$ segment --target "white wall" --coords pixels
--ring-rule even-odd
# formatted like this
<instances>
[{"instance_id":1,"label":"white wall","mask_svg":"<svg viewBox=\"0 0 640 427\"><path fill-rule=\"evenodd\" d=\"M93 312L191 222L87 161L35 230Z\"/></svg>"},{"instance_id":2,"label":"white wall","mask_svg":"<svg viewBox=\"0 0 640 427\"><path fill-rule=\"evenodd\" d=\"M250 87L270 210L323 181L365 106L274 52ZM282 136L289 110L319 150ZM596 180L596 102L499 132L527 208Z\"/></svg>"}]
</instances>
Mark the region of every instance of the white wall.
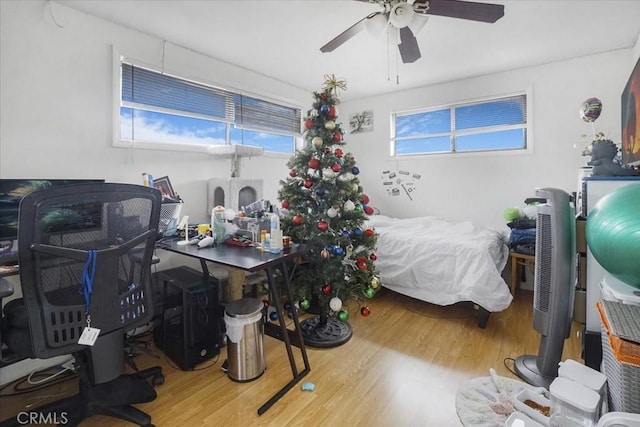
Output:
<instances>
[{"instance_id":1,"label":"white wall","mask_svg":"<svg viewBox=\"0 0 640 427\"><path fill-rule=\"evenodd\" d=\"M141 172L148 172L157 177L168 175L174 188L186 202L183 211L194 222L208 222L206 181L213 176L230 176L231 160L216 159L208 154L120 148L113 148L113 45L121 54L158 67L162 66L163 40L93 17L56 3L51 14L49 3L42 1L4 1L0 2L1 59L0 70L0 178L103 178L110 182L142 183ZM303 107L311 95L277 81L167 43L164 54L165 70L267 96L283 98ZM274 200L279 179L287 176L286 157L243 158L241 168L243 178L265 178L264 194Z\"/></svg>"},{"instance_id":2,"label":"white wall","mask_svg":"<svg viewBox=\"0 0 640 427\"><path fill-rule=\"evenodd\" d=\"M593 96L600 98L603 103L603 112L595 124L595 130L600 131L615 142L620 142L620 95L635 62L631 48L565 61L410 90L383 96L344 103L340 107L342 118L357 111L374 110L374 131L347 135L345 139L361 165L360 179L373 204L384 214L401 217L421 215L434 215L457 219L470 220L483 225L506 229L502 213L506 207L521 206L526 198L534 195L535 188L546 186L557 187L569 192L576 191L578 169L590 159L581 155L582 148L591 139L583 140L581 136L593 132L590 124L580 119L579 110L584 100ZM464 154L414 157L396 160L389 157L390 113L395 110L444 105L450 103L506 94L531 89L532 115L530 119L533 151L529 153L498 154L484 153L480 155ZM386 170L403 170L422 175L410 200L402 193L398 196L390 196L382 185L382 173Z\"/></svg>"},{"instance_id":3,"label":"white wall","mask_svg":"<svg viewBox=\"0 0 640 427\"><path fill-rule=\"evenodd\" d=\"M505 227L502 212L506 207L518 206L540 186L552 186L575 191L578 168L589 160L580 154L585 141L580 136L591 133L591 126L580 119L578 109L587 97L598 96L605 108L594 126L615 141L620 139L620 95L640 49L637 43L635 47L566 61L416 89L341 104L339 120L348 128L348 114L366 109L374 110L374 132L346 135L347 149L356 155L361 171L360 178L365 190L382 213L402 217L428 214L472 221L497 228ZM186 201L184 212L195 221L207 221L206 182L211 176L229 176L230 160L215 159L207 154L112 148L113 106L112 71L114 46L123 54L155 66L162 65L163 40L98 19L58 4L54 4L53 17L46 1L1 1L0 18L0 173L0 177L104 178L109 181L140 183L142 171L169 176L175 189ZM432 106L514 92L530 88L532 107L532 153L440 156L393 160L388 157L390 111L427 106ZM165 69L208 81L296 102L306 111L313 96L274 80L167 43L165 47ZM264 197L275 201L279 180L287 176L286 157L262 157L242 160L242 177L264 178ZM382 186L381 171L401 169L421 175L411 202L406 196L390 197Z\"/></svg>"}]
</instances>

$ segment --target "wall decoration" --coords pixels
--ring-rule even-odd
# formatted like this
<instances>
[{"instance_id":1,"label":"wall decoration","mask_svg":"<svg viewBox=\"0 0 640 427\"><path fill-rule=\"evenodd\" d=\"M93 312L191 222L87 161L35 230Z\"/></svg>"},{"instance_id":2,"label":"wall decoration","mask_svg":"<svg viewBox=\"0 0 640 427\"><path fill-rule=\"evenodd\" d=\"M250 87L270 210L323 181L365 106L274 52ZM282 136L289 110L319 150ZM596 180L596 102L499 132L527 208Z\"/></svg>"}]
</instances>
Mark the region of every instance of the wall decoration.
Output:
<instances>
[{"instance_id":1,"label":"wall decoration","mask_svg":"<svg viewBox=\"0 0 640 427\"><path fill-rule=\"evenodd\" d=\"M407 196L409 200L413 200L412 194L415 190L416 186L416 182L420 181L421 175L417 173L413 173L403 170L393 171L387 170L382 172L382 184L386 189L387 193L392 196Z\"/></svg>"},{"instance_id":2,"label":"wall decoration","mask_svg":"<svg viewBox=\"0 0 640 427\"><path fill-rule=\"evenodd\" d=\"M356 133L373 131L373 111L368 110L352 114L349 117L350 133Z\"/></svg>"}]
</instances>

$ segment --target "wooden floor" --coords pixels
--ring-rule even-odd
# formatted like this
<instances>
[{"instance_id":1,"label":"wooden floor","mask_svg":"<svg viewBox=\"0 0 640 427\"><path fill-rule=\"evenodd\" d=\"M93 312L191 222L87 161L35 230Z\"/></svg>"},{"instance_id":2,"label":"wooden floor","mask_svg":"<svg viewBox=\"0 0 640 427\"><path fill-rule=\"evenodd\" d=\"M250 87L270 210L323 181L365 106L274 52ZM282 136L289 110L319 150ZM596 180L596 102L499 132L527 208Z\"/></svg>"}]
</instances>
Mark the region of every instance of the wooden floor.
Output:
<instances>
[{"instance_id":1,"label":"wooden floor","mask_svg":"<svg viewBox=\"0 0 640 427\"><path fill-rule=\"evenodd\" d=\"M315 391L302 391L299 385L291 390L262 416L257 416L257 408L290 379L291 372L283 343L269 337L265 337L267 370L259 379L246 383L234 383L219 368L226 355L226 347L218 360L203 364L190 373L173 368L163 355L158 360L148 356L138 356L137 362L140 367L158 364L163 367L166 383L157 387L158 397L155 401L137 406L150 414L155 426L460 426L455 407L456 392L460 384L472 378L489 375L489 369L494 368L499 375L516 378L504 365L512 366L512 359L524 354L537 354L539 335L532 329L532 292L519 289L513 304L505 311L492 314L485 330L476 326L471 306L466 304L447 307L434 306L383 289L370 303L371 315L364 319L357 308L352 306L350 322L353 328L353 338L342 346L329 349L308 349L311 371L303 380L315 383ZM563 357L581 361L578 325L574 324L571 338L566 341ZM100 416L94 416L84 422L81 426L125 426L131 424Z\"/></svg>"}]
</instances>

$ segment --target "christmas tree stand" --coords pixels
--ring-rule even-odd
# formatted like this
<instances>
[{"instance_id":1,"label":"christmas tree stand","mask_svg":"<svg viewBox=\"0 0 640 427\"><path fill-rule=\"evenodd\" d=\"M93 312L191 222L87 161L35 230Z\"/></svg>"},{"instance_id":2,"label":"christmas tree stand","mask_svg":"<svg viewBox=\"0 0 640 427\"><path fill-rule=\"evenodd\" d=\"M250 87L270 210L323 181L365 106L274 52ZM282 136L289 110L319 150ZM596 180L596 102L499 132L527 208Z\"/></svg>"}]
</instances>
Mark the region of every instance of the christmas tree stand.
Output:
<instances>
[{"instance_id":1,"label":"christmas tree stand","mask_svg":"<svg viewBox=\"0 0 640 427\"><path fill-rule=\"evenodd\" d=\"M304 342L306 346L320 348L329 348L339 346L347 342L351 339L353 332L352 328L350 324L324 315L318 315L304 320L300 322L300 327Z\"/></svg>"}]
</instances>

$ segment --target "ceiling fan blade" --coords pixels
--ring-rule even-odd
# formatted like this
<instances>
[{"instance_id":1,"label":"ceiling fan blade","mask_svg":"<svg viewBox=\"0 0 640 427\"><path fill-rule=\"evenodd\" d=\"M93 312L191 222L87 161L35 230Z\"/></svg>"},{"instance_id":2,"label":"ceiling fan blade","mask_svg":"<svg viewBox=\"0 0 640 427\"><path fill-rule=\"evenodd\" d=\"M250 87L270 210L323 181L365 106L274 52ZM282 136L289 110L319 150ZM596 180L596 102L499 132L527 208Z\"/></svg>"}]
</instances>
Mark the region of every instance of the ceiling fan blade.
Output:
<instances>
[{"instance_id":1,"label":"ceiling fan blade","mask_svg":"<svg viewBox=\"0 0 640 427\"><path fill-rule=\"evenodd\" d=\"M417 41L413 33L409 27L399 28L400 34L400 38L401 42L398 45L399 50L403 63L412 63L421 58L421 54L418 45Z\"/></svg>"},{"instance_id":2,"label":"ceiling fan blade","mask_svg":"<svg viewBox=\"0 0 640 427\"><path fill-rule=\"evenodd\" d=\"M458 0L415 0L413 4L414 12L422 14L428 14L491 23L495 22L504 16L504 6L499 4L480 3Z\"/></svg>"},{"instance_id":3,"label":"ceiling fan blade","mask_svg":"<svg viewBox=\"0 0 640 427\"><path fill-rule=\"evenodd\" d=\"M321 52L331 52L343 44L361 31L365 29L366 25L366 21L372 18L377 15L381 14L383 12L374 12L357 22L320 48Z\"/></svg>"}]
</instances>

